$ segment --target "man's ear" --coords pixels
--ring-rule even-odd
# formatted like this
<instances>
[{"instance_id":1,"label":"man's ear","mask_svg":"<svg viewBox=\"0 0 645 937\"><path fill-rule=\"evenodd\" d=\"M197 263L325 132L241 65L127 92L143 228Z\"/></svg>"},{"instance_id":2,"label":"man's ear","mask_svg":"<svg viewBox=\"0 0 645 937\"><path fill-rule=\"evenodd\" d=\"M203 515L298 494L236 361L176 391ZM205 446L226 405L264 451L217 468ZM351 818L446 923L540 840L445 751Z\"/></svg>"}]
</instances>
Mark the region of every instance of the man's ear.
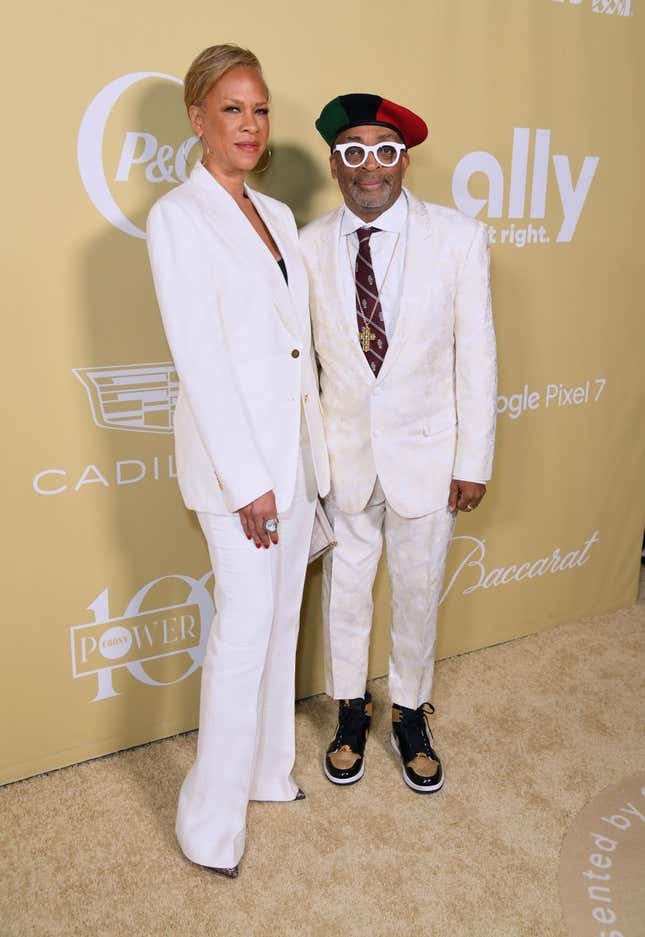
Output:
<instances>
[{"instance_id":1,"label":"man's ear","mask_svg":"<svg viewBox=\"0 0 645 937\"><path fill-rule=\"evenodd\" d=\"M401 154L402 170L402 179L404 178L406 173L409 166L410 161L409 156L407 151L403 151Z\"/></svg>"},{"instance_id":2,"label":"man's ear","mask_svg":"<svg viewBox=\"0 0 645 937\"><path fill-rule=\"evenodd\" d=\"M336 154L332 153L329 158L330 164L330 169L331 177L335 180L337 179L336 162L335 155Z\"/></svg>"}]
</instances>

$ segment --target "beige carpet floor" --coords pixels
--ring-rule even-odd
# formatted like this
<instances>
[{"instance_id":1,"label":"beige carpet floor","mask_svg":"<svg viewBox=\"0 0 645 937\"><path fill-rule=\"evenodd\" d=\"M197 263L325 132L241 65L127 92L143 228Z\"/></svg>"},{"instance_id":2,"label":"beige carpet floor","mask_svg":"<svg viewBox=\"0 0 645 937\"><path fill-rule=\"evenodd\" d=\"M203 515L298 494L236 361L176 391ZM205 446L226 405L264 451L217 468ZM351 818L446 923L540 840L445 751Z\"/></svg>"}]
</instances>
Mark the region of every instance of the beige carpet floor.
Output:
<instances>
[{"instance_id":1,"label":"beige carpet floor","mask_svg":"<svg viewBox=\"0 0 645 937\"><path fill-rule=\"evenodd\" d=\"M193 758L196 737L193 733L8 786L0 790L0 934L4 937L161 937L450 937L565 937L557 895L561 841L576 813L600 790L645 767L643 735L645 604L634 608L557 627L548 632L442 662L437 670L435 737L446 768L447 784L440 794L422 797L406 789L388 742L388 709L384 679L372 682L376 712L364 781L345 790L332 787L321 774L321 754L335 726L335 707L321 696L297 706L298 753L296 776L308 799L287 805L251 805L248 823L247 851L237 881L224 880L185 862L174 841L173 826L177 789Z\"/></svg>"}]
</instances>

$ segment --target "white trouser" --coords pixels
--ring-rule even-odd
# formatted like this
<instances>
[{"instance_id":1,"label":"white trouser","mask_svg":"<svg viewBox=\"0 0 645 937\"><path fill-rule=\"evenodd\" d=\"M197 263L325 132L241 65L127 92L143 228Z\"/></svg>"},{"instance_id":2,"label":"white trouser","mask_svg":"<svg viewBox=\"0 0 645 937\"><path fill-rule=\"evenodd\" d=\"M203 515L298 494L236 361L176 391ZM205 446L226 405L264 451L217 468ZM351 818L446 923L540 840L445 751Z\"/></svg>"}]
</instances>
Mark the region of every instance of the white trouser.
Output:
<instances>
[{"instance_id":1,"label":"white trouser","mask_svg":"<svg viewBox=\"0 0 645 937\"><path fill-rule=\"evenodd\" d=\"M197 757L181 788L176 825L177 836L183 852L191 861L213 867L234 867L244 852L246 811L249 800L292 801L299 790L291 777L295 756L294 702L295 698L295 660L301 602L315 508L316 484L308 441L301 448L294 498L288 511L280 515L279 545L259 549L245 537L238 515L198 514L207 541L215 580L215 615L203 664Z\"/></svg>"},{"instance_id":2,"label":"white trouser","mask_svg":"<svg viewBox=\"0 0 645 937\"><path fill-rule=\"evenodd\" d=\"M454 526L454 516L447 508L416 518L405 518L397 514L386 501L379 479L364 510L356 515L339 511L331 496L324 502L338 545L326 555L323 564L323 626L325 646L326 693L335 699L354 698L364 695L368 669L369 644L373 610L372 590L385 534L392 599L392 651L389 662L389 686L392 702L414 709L430 698L433 677L437 614L445 570L446 557Z\"/></svg>"}]
</instances>

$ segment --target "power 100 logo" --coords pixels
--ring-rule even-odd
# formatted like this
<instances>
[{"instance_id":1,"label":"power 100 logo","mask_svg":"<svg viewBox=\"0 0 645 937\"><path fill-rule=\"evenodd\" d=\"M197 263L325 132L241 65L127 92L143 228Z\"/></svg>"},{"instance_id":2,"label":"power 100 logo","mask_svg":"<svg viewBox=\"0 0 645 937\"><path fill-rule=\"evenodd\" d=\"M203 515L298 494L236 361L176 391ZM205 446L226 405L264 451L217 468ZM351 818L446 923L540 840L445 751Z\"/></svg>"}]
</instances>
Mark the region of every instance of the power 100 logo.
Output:
<instances>
[{"instance_id":1,"label":"power 100 logo","mask_svg":"<svg viewBox=\"0 0 645 937\"><path fill-rule=\"evenodd\" d=\"M178 574L158 578L146 584L130 599L122 615L113 615L110 608L108 589L104 590L88 607L95 620L70 627L72 676L76 679L95 681L93 702L116 696L123 692L114 686L115 671L127 671L136 681L151 687L172 685L185 680L201 666L214 610L213 600L207 585L213 574L209 572L200 579ZM180 603L164 603L163 598L178 588L185 595Z\"/></svg>"}]
</instances>

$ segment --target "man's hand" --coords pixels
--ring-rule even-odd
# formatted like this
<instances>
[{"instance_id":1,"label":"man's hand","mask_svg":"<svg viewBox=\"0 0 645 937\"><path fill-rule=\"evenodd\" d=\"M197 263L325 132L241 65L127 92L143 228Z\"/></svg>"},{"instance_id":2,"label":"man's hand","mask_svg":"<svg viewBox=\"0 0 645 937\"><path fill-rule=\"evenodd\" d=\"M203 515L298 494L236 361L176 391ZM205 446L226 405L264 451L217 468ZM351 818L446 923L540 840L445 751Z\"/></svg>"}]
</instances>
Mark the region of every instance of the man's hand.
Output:
<instances>
[{"instance_id":1,"label":"man's hand","mask_svg":"<svg viewBox=\"0 0 645 937\"><path fill-rule=\"evenodd\" d=\"M275 498L273 491L268 491L238 511L243 529L248 539L253 539L257 548L263 546L268 549L271 542L277 545L279 540L277 531L269 535L264 528L264 521L271 519L277 519L277 512Z\"/></svg>"},{"instance_id":2,"label":"man's hand","mask_svg":"<svg viewBox=\"0 0 645 937\"><path fill-rule=\"evenodd\" d=\"M469 512L475 509L486 494L486 485L478 483L459 480L454 479L451 483L450 490L448 508L453 513L457 510Z\"/></svg>"}]
</instances>

